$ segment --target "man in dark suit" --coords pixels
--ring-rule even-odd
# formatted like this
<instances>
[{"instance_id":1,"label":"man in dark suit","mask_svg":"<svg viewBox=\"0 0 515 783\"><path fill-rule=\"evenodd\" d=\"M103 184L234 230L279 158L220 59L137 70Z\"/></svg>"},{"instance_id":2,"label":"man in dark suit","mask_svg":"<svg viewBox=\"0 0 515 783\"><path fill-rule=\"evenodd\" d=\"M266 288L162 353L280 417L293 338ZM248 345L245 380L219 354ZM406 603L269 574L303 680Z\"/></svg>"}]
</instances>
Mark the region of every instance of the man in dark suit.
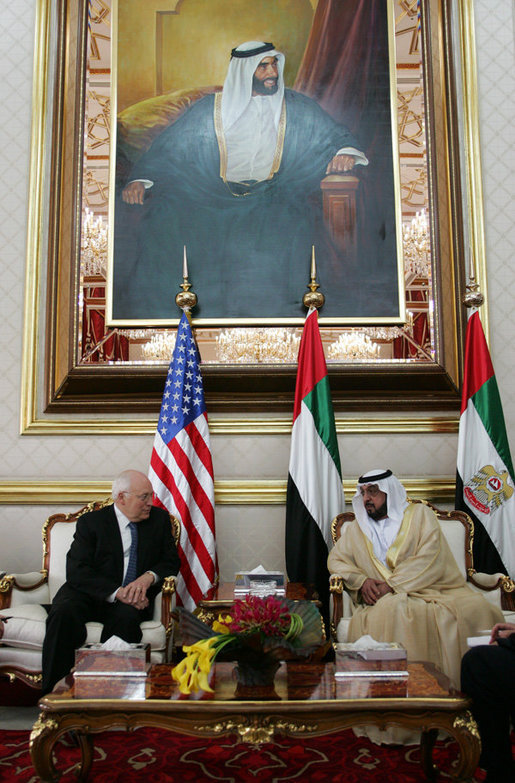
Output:
<instances>
[{"instance_id":1,"label":"man in dark suit","mask_svg":"<svg viewBox=\"0 0 515 783\"><path fill-rule=\"evenodd\" d=\"M482 746L480 766L488 772L484 783L512 783L515 779L515 762L512 755L511 738L511 725L515 725L515 623L499 623L494 626L491 633L490 644L473 647L463 656L461 670L461 690L473 699L472 712L478 725Z\"/></svg>"},{"instance_id":2,"label":"man in dark suit","mask_svg":"<svg viewBox=\"0 0 515 783\"><path fill-rule=\"evenodd\" d=\"M140 623L152 617L152 604L164 578L178 573L180 562L173 537L168 513L152 505L153 495L152 485L144 474L133 470L126 470L113 481L112 495L114 504L79 517L66 564L66 581L55 595L48 615L42 656L43 660L42 694L51 691L56 683L70 671L74 663L75 650L86 641L86 623L94 620L103 624L102 643L114 635L132 643L140 642L142 635Z\"/></svg>"}]
</instances>

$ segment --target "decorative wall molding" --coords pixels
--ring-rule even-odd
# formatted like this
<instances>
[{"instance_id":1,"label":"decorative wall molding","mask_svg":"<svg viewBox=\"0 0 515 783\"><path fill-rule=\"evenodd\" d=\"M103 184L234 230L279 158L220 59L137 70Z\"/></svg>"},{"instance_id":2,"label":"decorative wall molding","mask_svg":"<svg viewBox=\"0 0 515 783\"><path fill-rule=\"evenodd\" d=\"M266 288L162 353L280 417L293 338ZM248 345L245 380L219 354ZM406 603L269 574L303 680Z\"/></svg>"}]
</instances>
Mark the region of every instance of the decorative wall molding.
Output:
<instances>
[{"instance_id":1,"label":"decorative wall molding","mask_svg":"<svg viewBox=\"0 0 515 783\"><path fill-rule=\"evenodd\" d=\"M0 505L69 505L84 504L110 495L111 482L100 480L70 480L40 481L36 480L0 481ZM215 501L217 505L283 505L286 501L286 480L249 479L229 480L215 480ZM454 477L400 477L410 497L425 499L435 503L454 504L455 482ZM344 478L343 483L345 493L348 503L355 492L356 478Z\"/></svg>"},{"instance_id":2,"label":"decorative wall molding","mask_svg":"<svg viewBox=\"0 0 515 783\"><path fill-rule=\"evenodd\" d=\"M458 433L459 418L457 413L447 415L376 417L355 416L351 417L335 416L336 432L350 434L405 434L428 433ZM155 417L130 420L125 417L118 419L86 419L62 418L58 420L43 418L33 422L28 429L22 430L24 435L130 435L155 435L158 418L157 414ZM292 417L280 417L250 416L225 418L214 414L209 416L210 435L291 435Z\"/></svg>"}]
</instances>

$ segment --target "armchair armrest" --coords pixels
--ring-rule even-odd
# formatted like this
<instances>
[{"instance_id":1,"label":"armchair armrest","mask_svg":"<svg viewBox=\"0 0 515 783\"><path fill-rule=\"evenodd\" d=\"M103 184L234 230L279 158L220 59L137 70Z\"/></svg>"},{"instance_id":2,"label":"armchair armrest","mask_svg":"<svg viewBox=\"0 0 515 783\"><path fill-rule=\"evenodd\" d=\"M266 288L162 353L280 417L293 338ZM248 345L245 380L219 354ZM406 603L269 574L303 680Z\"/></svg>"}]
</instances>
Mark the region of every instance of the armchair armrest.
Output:
<instances>
[{"instance_id":1,"label":"armchair armrest","mask_svg":"<svg viewBox=\"0 0 515 783\"><path fill-rule=\"evenodd\" d=\"M483 591L494 591L498 590L500 593L500 603L502 609L511 611L515 610L515 580L501 573L489 574L474 571L470 569L468 573L468 581L473 585Z\"/></svg>"},{"instance_id":2,"label":"armchair armrest","mask_svg":"<svg viewBox=\"0 0 515 783\"><path fill-rule=\"evenodd\" d=\"M332 606L332 610L330 622L331 626L330 631L331 637L335 642L338 624L343 616L343 596L345 591L343 577L336 574L330 574L329 589Z\"/></svg>"},{"instance_id":3,"label":"armchair armrest","mask_svg":"<svg viewBox=\"0 0 515 783\"><path fill-rule=\"evenodd\" d=\"M174 634L174 621L171 613L175 607L176 581L177 577L172 575L163 580L161 595L161 620L166 632L166 660L169 661L172 655L172 651Z\"/></svg>"},{"instance_id":4,"label":"armchair armrest","mask_svg":"<svg viewBox=\"0 0 515 783\"><path fill-rule=\"evenodd\" d=\"M346 589L343 577L336 574L331 574L329 582L330 599L332 603L331 624L331 637L335 643L337 640L337 633L338 625L343 618L347 619L351 619L354 609L354 604L351 597Z\"/></svg>"},{"instance_id":5,"label":"armchair armrest","mask_svg":"<svg viewBox=\"0 0 515 783\"><path fill-rule=\"evenodd\" d=\"M23 604L35 604L50 603L47 574L44 570L38 572L34 572L15 574L7 574L4 572L0 579L0 609L4 609L12 606Z\"/></svg>"}]
</instances>

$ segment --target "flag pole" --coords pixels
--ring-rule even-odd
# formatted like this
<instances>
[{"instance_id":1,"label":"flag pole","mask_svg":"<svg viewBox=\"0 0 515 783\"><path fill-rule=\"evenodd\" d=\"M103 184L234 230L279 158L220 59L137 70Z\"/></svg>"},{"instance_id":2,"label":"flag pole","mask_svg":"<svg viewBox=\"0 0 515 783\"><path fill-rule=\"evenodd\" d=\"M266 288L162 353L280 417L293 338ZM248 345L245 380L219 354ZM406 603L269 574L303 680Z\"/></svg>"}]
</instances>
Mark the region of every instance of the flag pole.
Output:
<instances>
[{"instance_id":1,"label":"flag pole","mask_svg":"<svg viewBox=\"0 0 515 783\"><path fill-rule=\"evenodd\" d=\"M325 295L317 290L320 286L316 281L316 270L315 249L315 245L312 246L311 263L310 282L307 287L311 290L303 295L303 303L308 309L312 307L316 308L317 310L323 306L325 301Z\"/></svg>"},{"instance_id":2,"label":"flag pole","mask_svg":"<svg viewBox=\"0 0 515 783\"><path fill-rule=\"evenodd\" d=\"M181 285L182 290L176 294L175 301L176 305L181 309L187 318L191 329L194 341L200 356L200 352L193 327L191 311L197 304L198 298L195 292L190 291L191 285L189 278L187 256L186 247L184 244L183 249L183 281Z\"/></svg>"},{"instance_id":3,"label":"flag pole","mask_svg":"<svg viewBox=\"0 0 515 783\"><path fill-rule=\"evenodd\" d=\"M304 325L298 356L286 501L285 558L289 581L313 585L321 603L321 611L325 626L329 631L329 573L327 569L327 557L331 543L330 521L345 509L337 436L326 364L318 322L318 308L323 306L325 299L316 280L315 246L312 246L309 290L302 299L308 311Z\"/></svg>"},{"instance_id":4,"label":"flag pole","mask_svg":"<svg viewBox=\"0 0 515 783\"><path fill-rule=\"evenodd\" d=\"M177 337L165 384L161 408L150 461L149 476L154 492L154 504L166 510L180 521L181 533L178 548L181 566L177 579L177 599L179 604L192 611L202 598L212 598L218 581L218 571L214 511L214 479L207 414L200 365L201 359L192 328L190 311L197 304L197 295L190 290L186 251L184 246L182 290L175 297L176 305L184 311L177 328Z\"/></svg>"},{"instance_id":5,"label":"flag pole","mask_svg":"<svg viewBox=\"0 0 515 783\"><path fill-rule=\"evenodd\" d=\"M191 309L196 306L198 299L196 294L192 291L190 291L191 285L188 276L188 269L186 247L185 245L183 248L183 281L181 285L182 291L178 292L175 298L175 302L178 307L183 310L191 326L192 326Z\"/></svg>"},{"instance_id":6,"label":"flag pole","mask_svg":"<svg viewBox=\"0 0 515 783\"><path fill-rule=\"evenodd\" d=\"M484 296L479 289L478 283L476 282L472 251L470 253L470 267L469 282L466 288L466 293L463 295L462 300L463 305L468 308L479 308L484 302Z\"/></svg>"}]
</instances>

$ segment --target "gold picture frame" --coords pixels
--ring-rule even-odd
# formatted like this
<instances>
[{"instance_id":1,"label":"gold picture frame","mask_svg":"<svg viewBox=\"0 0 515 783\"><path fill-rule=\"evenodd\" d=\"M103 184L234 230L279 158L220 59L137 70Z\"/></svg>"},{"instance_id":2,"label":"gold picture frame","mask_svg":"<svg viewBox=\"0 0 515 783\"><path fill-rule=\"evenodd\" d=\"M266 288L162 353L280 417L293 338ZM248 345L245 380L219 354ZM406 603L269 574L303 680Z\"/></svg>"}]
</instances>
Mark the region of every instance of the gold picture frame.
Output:
<instances>
[{"instance_id":1,"label":"gold picture frame","mask_svg":"<svg viewBox=\"0 0 515 783\"><path fill-rule=\"evenodd\" d=\"M148 432L155 426L167 365L116 362L92 365L81 363L78 351L79 324L78 312L83 173L85 82L88 34L88 0L41 0L38 4L33 111L33 129L22 391L21 432ZM423 42L423 74L428 143L428 166L434 302L434 354L425 362L337 362L328 364L335 414L378 416L382 411L410 414L396 419L403 429L408 421L433 430L455 429L450 421L458 410L465 314L461 302L471 265L482 290L486 293L480 164L477 152L477 117L472 0L421 0L421 35ZM204 365L203 374L208 411L227 418L228 431L250 431L239 424L246 415L259 421L261 412L274 414L268 426L283 431L292 408L296 373L296 364L211 364ZM463 84L463 129L459 131L457 85ZM109 10L107 0L94 0L98 8ZM457 30L458 52L453 49L452 29ZM460 157L460 131L465 142L465 157ZM466 194L461 186L463 166ZM39 284L46 278L46 288Z\"/></svg>"}]
</instances>

